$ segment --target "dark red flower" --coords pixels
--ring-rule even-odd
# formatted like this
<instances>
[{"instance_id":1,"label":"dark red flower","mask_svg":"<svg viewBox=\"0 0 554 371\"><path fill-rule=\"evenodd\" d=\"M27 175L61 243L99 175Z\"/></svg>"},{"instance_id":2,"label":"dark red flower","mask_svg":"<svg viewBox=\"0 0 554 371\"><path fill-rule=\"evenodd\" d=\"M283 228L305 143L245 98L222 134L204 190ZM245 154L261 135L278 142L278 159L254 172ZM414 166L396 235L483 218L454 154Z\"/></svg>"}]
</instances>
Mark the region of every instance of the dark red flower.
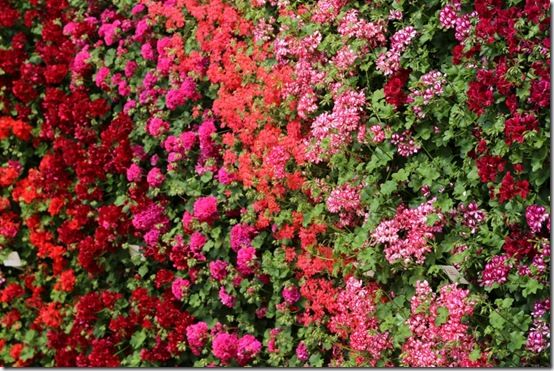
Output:
<instances>
[{"instance_id":1,"label":"dark red flower","mask_svg":"<svg viewBox=\"0 0 554 371\"><path fill-rule=\"evenodd\" d=\"M407 96L403 89L409 77L409 70L403 69L396 73L385 83L384 88L385 98L386 102L398 108L406 103Z\"/></svg>"},{"instance_id":2,"label":"dark red flower","mask_svg":"<svg viewBox=\"0 0 554 371\"><path fill-rule=\"evenodd\" d=\"M506 144L511 145L514 141L522 144L524 140L523 135L526 131L538 130L538 122L536 118L533 114L516 114L511 118L505 121L505 127L504 131L505 139Z\"/></svg>"}]
</instances>

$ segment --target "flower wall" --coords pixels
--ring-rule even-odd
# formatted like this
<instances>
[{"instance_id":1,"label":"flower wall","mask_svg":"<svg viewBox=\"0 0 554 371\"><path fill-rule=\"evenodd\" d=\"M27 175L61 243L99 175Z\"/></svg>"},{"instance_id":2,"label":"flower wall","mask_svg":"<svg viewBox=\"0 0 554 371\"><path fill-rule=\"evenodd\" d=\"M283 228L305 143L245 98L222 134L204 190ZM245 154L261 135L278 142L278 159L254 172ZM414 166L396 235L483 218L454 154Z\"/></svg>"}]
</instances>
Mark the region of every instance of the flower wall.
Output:
<instances>
[{"instance_id":1,"label":"flower wall","mask_svg":"<svg viewBox=\"0 0 554 371\"><path fill-rule=\"evenodd\" d=\"M550 365L550 33L549 2L541 0L311 1L279 0L0 0L0 364L7 366L240 366L505 367Z\"/></svg>"}]
</instances>

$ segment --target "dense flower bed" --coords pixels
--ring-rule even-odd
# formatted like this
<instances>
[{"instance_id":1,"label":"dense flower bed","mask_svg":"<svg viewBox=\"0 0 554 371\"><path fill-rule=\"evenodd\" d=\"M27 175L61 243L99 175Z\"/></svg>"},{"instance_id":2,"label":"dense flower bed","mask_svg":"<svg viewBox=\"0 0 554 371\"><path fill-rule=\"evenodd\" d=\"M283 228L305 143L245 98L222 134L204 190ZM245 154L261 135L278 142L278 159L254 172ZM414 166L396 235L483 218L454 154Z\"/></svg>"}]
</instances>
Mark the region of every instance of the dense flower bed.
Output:
<instances>
[{"instance_id":1,"label":"dense flower bed","mask_svg":"<svg viewBox=\"0 0 554 371\"><path fill-rule=\"evenodd\" d=\"M310 1L280 0L0 0L0 364L8 366L458 366L548 366L550 362L550 144L550 4L543 0Z\"/></svg>"}]
</instances>

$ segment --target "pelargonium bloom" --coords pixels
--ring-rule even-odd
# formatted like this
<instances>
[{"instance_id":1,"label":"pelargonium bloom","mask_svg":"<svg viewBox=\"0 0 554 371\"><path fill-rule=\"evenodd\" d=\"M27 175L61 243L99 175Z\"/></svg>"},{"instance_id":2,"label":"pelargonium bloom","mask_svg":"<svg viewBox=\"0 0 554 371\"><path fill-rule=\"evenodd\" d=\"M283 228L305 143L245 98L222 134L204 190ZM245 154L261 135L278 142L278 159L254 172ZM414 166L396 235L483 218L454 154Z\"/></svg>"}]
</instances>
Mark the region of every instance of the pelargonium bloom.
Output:
<instances>
[{"instance_id":1,"label":"pelargonium bloom","mask_svg":"<svg viewBox=\"0 0 554 371\"><path fill-rule=\"evenodd\" d=\"M228 263L222 260L216 260L209 263L209 268L211 277L219 281L223 280L227 275L227 269Z\"/></svg>"},{"instance_id":2,"label":"pelargonium bloom","mask_svg":"<svg viewBox=\"0 0 554 371\"><path fill-rule=\"evenodd\" d=\"M194 216L201 222L207 222L209 223L215 220L218 216L217 205L217 201L216 197L212 196L207 196L205 197L201 197L196 200L193 207L194 209Z\"/></svg>"},{"instance_id":3,"label":"pelargonium bloom","mask_svg":"<svg viewBox=\"0 0 554 371\"><path fill-rule=\"evenodd\" d=\"M179 277L174 280L172 284L172 292L175 297L179 300L180 300L184 297L184 293L190 286L190 281Z\"/></svg>"},{"instance_id":4,"label":"pelargonium bloom","mask_svg":"<svg viewBox=\"0 0 554 371\"><path fill-rule=\"evenodd\" d=\"M186 335L189 347L194 355L199 356L204 345L208 338L208 325L202 321L191 325L186 328Z\"/></svg>"},{"instance_id":5,"label":"pelargonium bloom","mask_svg":"<svg viewBox=\"0 0 554 371\"><path fill-rule=\"evenodd\" d=\"M246 276L252 274L255 266L256 252L255 248L251 247L241 247L237 254L237 268L240 273Z\"/></svg>"},{"instance_id":6,"label":"pelargonium bloom","mask_svg":"<svg viewBox=\"0 0 554 371\"><path fill-rule=\"evenodd\" d=\"M308 360L309 356L309 352L307 347L304 342L300 342L297 346L295 351L296 355L299 360L304 362Z\"/></svg>"},{"instance_id":7,"label":"pelargonium bloom","mask_svg":"<svg viewBox=\"0 0 554 371\"><path fill-rule=\"evenodd\" d=\"M131 182L135 182L139 181L142 175L142 171L139 165L138 165L134 163L130 165L130 166L127 170L127 180Z\"/></svg>"},{"instance_id":8,"label":"pelargonium bloom","mask_svg":"<svg viewBox=\"0 0 554 371\"><path fill-rule=\"evenodd\" d=\"M232 250L236 252L243 246L249 246L253 238L251 238L255 231L254 227L244 224L236 224L231 228L230 233L230 245Z\"/></svg>"},{"instance_id":9,"label":"pelargonium bloom","mask_svg":"<svg viewBox=\"0 0 554 371\"><path fill-rule=\"evenodd\" d=\"M434 238L435 233L442 231L442 214L436 209L432 205L435 200L433 199L413 209L406 208L400 205L394 218L381 222L372 234L377 243L385 244L385 256L388 262L392 264L398 262L405 264L412 262L419 264L423 264L426 254L432 249L427 241ZM432 226L428 225L427 220L431 214L437 215L437 220Z\"/></svg>"},{"instance_id":10,"label":"pelargonium bloom","mask_svg":"<svg viewBox=\"0 0 554 371\"><path fill-rule=\"evenodd\" d=\"M541 230L544 222L547 221L546 225L548 229L550 229L549 214L544 206L540 205L529 205L526 210L526 217L527 223L529 227L533 233L539 233Z\"/></svg>"},{"instance_id":11,"label":"pelargonium bloom","mask_svg":"<svg viewBox=\"0 0 554 371\"><path fill-rule=\"evenodd\" d=\"M285 287L282 292L282 295L285 300L288 304L293 304L299 300L300 298L300 292L296 286L288 286L290 287Z\"/></svg>"},{"instance_id":12,"label":"pelargonium bloom","mask_svg":"<svg viewBox=\"0 0 554 371\"><path fill-rule=\"evenodd\" d=\"M508 257L505 255L495 255L488 264L487 263L482 273L481 284L486 287L491 286L496 283L501 283L506 282L510 269L510 267L507 263Z\"/></svg>"},{"instance_id":13,"label":"pelargonium bloom","mask_svg":"<svg viewBox=\"0 0 554 371\"><path fill-rule=\"evenodd\" d=\"M238 338L236 335L222 332L215 335L215 336L212 342L212 349L214 356L221 360L225 364L229 363L229 362L237 357Z\"/></svg>"},{"instance_id":14,"label":"pelargonium bloom","mask_svg":"<svg viewBox=\"0 0 554 371\"><path fill-rule=\"evenodd\" d=\"M232 295L228 294L224 287L221 287L218 294L220 300L222 304L230 308L232 308L235 304L235 299Z\"/></svg>"},{"instance_id":15,"label":"pelargonium bloom","mask_svg":"<svg viewBox=\"0 0 554 371\"><path fill-rule=\"evenodd\" d=\"M160 169L156 167L154 167L148 172L147 177L147 181L150 186L156 188L160 186L163 182L165 178Z\"/></svg>"},{"instance_id":16,"label":"pelargonium bloom","mask_svg":"<svg viewBox=\"0 0 554 371\"><path fill-rule=\"evenodd\" d=\"M262 344L254 336L247 334L240 338L238 343L237 360L242 367L252 360L261 350Z\"/></svg>"}]
</instances>

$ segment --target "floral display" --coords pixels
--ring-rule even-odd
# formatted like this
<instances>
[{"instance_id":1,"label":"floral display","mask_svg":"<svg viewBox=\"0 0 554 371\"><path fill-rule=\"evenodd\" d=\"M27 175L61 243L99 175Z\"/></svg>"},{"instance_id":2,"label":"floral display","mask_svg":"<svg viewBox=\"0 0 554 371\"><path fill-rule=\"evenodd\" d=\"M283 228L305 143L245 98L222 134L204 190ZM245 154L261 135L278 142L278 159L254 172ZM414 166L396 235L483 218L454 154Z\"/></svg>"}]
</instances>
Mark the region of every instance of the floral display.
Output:
<instances>
[{"instance_id":1,"label":"floral display","mask_svg":"<svg viewBox=\"0 0 554 371\"><path fill-rule=\"evenodd\" d=\"M550 3L543 0L382 0L360 1L330 0L299 1L287 0L0 0L0 366L15 367L216 367L229 366L304 367L550 367Z\"/></svg>"}]
</instances>

